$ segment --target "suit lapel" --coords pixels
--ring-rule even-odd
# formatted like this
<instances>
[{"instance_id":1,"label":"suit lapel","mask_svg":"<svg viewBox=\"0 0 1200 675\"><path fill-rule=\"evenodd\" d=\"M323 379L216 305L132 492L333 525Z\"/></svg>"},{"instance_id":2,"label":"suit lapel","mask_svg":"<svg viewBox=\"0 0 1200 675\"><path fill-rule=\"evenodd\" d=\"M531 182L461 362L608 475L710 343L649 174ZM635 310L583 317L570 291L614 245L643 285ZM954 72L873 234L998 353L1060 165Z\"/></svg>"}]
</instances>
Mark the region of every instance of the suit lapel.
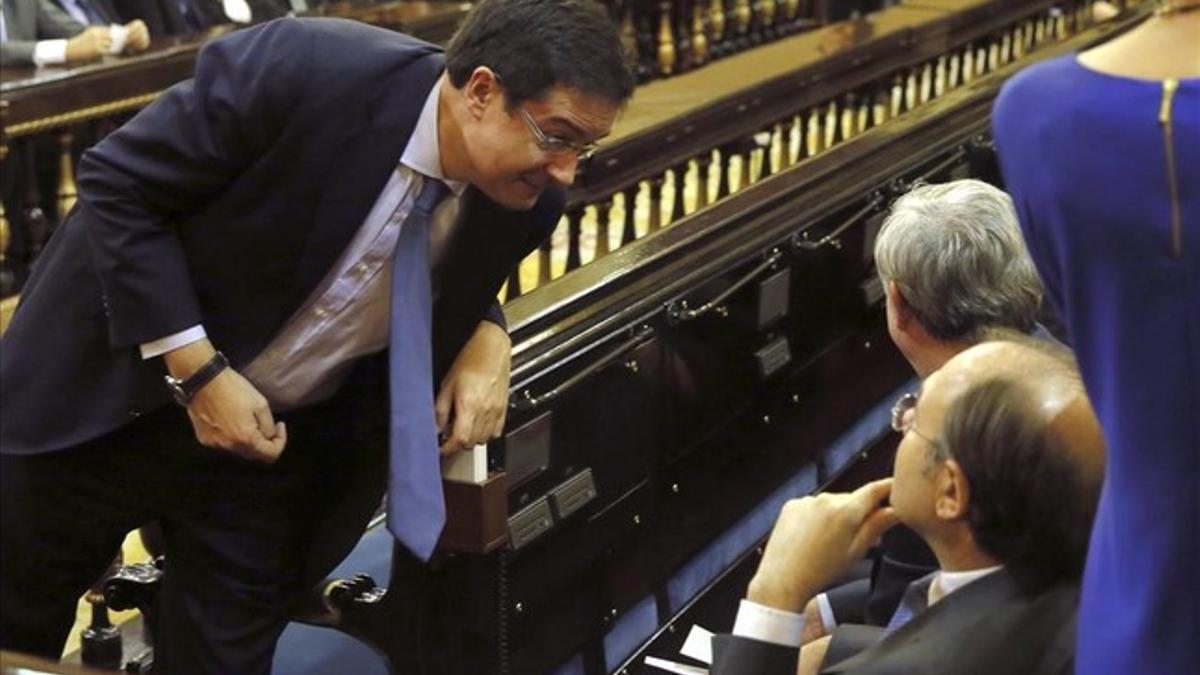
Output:
<instances>
[{"instance_id":1,"label":"suit lapel","mask_svg":"<svg viewBox=\"0 0 1200 675\"><path fill-rule=\"evenodd\" d=\"M939 644L953 632L952 627L970 624L1016 595L1016 590L1010 576L1002 570L976 581L949 595L919 614L874 646L838 663L825 668L821 671L823 675L854 672L874 666L886 664L890 672L900 672L904 664L919 665L919 660L927 656L932 644ZM933 574L912 583L916 585L925 582L926 592Z\"/></svg>"}]
</instances>

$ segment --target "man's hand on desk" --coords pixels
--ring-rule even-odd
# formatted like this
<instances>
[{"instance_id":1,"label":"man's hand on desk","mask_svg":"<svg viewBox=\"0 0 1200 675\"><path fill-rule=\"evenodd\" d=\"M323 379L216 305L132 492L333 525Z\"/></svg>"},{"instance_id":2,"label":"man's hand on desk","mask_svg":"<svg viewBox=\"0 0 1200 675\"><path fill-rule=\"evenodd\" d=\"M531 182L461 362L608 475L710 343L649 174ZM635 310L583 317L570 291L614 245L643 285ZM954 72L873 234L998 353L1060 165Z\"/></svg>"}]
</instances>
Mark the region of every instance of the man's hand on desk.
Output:
<instances>
[{"instance_id":1,"label":"man's hand on desk","mask_svg":"<svg viewBox=\"0 0 1200 675\"><path fill-rule=\"evenodd\" d=\"M65 57L68 64L74 64L97 60L110 52L112 44L112 38L110 30L107 26L89 26L72 38L67 40Z\"/></svg>"},{"instance_id":2,"label":"man's hand on desk","mask_svg":"<svg viewBox=\"0 0 1200 675\"><path fill-rule=\"evenodd\" d=\"M144 51L149 47L150 37L147 25L140 19L136 19L124 25L126 32L125 44L122 54L134 54Z\"/></svg>"},{"instance_id":3,"label":"man's hand on desk","mask_svg":"<svg viewBox=\"0 0 1200 675\"><path fill-rule=\"evenodd\" d=\"M892 507L883 505L891 490L891 478L866 484L850 494L826 493L789 501L784 507L773 529L757 572L749 585L747 599L758 604L799 614L812 598L864 555L869 547L887 530L898 522Z\"/></svg>"},{"instance_id":4,"label":"man's hand on desk","mask_svg":"<svg viewBox=\"0 0 1200 675\"><path fill-rule=\"evenodd\" d=\"M204 446L226 450L248 459L270 463L278 459L287 442L286 426L281 422L275 422L267 401L251 383L231 368L226 368L199 390L186 407L198 441ZM216 351L208 340L204 339L164 354L164 359L172 377L186 379L212 358Z\"/></svg>"},{"instance_id":5,"label":"man's hand on desk","mask_svg":"<svg viewBox=\"0 0 1200 675\"><path fill-rule=\"evenodd\" d=\"M137 19L121 26L89 26L74 37L67 40L65 57L68 64L83 63L96 60L105 55L119 53L128 55L144 51L148 48L150 40L148 28L142 20ZM123 35L114 35L114 31Z\"/></svg>"},{"instance_id":6,"label":"man's hand on desk","mask_svg":"<svg viewBox=\"0 0 1200 675\"><path fill-rule=\"evenodd\" d=\"M458 355L441 384L435 403L437 427L443 438L441 453L445 455L464 450L497 437L502 433L507 412L509 379L511 360L511 339L503 328L483 320Z\"/></svg>"}]
</instances>

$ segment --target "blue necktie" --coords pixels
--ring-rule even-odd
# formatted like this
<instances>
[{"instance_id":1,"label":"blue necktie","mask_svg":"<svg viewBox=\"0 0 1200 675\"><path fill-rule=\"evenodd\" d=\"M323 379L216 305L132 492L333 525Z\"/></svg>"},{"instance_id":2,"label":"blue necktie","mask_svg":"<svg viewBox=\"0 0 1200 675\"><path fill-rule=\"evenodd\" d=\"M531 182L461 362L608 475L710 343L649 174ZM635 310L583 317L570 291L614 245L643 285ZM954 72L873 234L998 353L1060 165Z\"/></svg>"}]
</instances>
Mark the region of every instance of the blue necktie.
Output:
<instances>
[{"instance_id":1,"label":"blue necktie","mask_svg":"<svg viewBox=\"0 0 1200 675\"><path fill-rule=\"evenodd\" d=\"M930 585L933 580L932 575L914 581L907 587L900 604L890 619L884 631L885 637L897 630L907 623L916 615L928 607L928 596Z\"/></svg>"},{"instance_id":2,"label":"blue necktie","mask_svg":"<svg viewBox=\"0 0 1200 675\"><path fill-rule=\"evenodd\" d=\"M428 560L440 536L445 520L445 513L435 419L432 374L431 324L432 307L429 256L429 227L431 213L446 192L445 183L425 177L423 187L399 232L393 263L390 338L390 460L388 502L388 528L410 551L423 560Z\"/></svg>"}]
</instances>

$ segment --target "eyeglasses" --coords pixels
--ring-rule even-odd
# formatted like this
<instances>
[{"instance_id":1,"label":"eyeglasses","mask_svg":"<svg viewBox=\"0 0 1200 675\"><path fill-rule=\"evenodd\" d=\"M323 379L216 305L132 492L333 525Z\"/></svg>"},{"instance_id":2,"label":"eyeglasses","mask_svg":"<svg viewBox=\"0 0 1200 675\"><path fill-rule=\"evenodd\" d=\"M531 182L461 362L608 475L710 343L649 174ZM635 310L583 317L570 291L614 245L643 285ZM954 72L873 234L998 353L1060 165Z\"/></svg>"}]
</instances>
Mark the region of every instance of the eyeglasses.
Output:
<instances>
[{"instance_id":1,"label":"eyeglasses","mask_svg":"<svg viewBox=\"0 0 1200 675\"><path fill-rule=\"evenodd\" d=\"M903 434L911 432L929 443L940 451L943 447L938 441L930 438L916 428L916 406L919 400L919 394L915 392L908 392L901 396L892 407L891 414L891 426L894 431Z\"/></svg>"},{"instance_id":2,"label":"eyeglasses","mask_svg":"<svg viewBox=\"0 0 1200 675\"><path fill-rule=\"evenodd\" d=\"M573 154L581 161L587 159L596 151L598 146L594 143L581 144L559 137L546 134L529 113L522 107L520 111L521 117L533 135L538 148L546 154L559 157Z\"/></svg>"}]
</instances>

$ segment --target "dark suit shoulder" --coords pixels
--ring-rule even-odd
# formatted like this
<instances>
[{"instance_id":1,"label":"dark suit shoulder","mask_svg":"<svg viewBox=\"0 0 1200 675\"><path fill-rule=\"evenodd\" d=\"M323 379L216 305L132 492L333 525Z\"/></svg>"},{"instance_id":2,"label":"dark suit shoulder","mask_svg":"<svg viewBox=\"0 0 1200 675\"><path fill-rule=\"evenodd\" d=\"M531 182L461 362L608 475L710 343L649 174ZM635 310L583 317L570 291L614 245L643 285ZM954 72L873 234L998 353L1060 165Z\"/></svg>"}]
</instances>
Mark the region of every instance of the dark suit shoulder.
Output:
<instances>
[{"instance_id":1,"label":"dark suit shoulder","mask_svg":"<svg viewBox=\"0 0 1200 675\"><path fill-rule=\"evenodd\" d=\"M872 647L849 659L826 667L822 672L862 675L879 675L919 672L931 675L946 675L968 672L979 675L999 675L1017 672L1029 675L1057 675L1073 655L1073 627L1077 609L1078 585L1065 583L1031 594L1021 593L1009 573L1002 570L975 582L948 596Z\"/></svg>"}]
</instances>

